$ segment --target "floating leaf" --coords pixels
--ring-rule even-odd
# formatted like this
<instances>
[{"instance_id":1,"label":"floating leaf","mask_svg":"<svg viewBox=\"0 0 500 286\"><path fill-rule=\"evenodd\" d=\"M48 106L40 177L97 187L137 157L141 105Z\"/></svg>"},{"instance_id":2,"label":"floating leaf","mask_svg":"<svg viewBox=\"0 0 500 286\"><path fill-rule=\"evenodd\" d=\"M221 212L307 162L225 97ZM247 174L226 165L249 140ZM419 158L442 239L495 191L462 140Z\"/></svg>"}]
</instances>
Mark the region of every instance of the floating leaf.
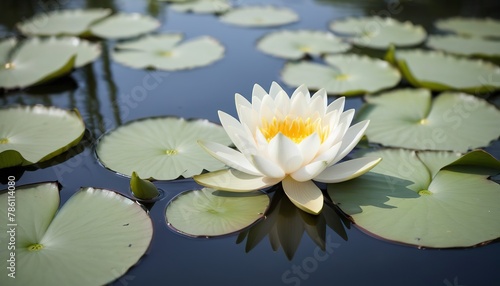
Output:
<instances>
[{"instance_id":1,"label":"floating leaf","mask_svg":"<svg viewBox=\"0 0 500 286\"><path fill-rule=\"evenodd\" d=\"M500 37L500 21L490 18L473 18L455 17L450 18L438 20L435 24L436 27L441 30L454 32L458 34L470 36L489 37Z\"/></svg>"},{"instance_id":2,"label":"floating leaf","mask_svg":"<svg viewBox=\"0 0 500 286\"><path fill-rule=\"evenodd\" d=\"M96 151L99 159L105 167L127 176L135 171L141 178L151 178L159 180L171 180L182 176L186 178L199 174L204 170L212 171L222 169L224 164L215 159L199 146L198 140L214 141L228 146L231 142L222 127L206 120L192 120L188 121L182 118L164 117L158 118L146 118L141 120L133 121L121 126L100 138Z\"/></svg>"},{"instance_id":3,"label":"floating leaf","mask_svg":"<svg viewBox=\"0 0 500 286\"><path fill-rule=\"evenodd\" d=\"M224 47L216 40L208 36L199 37L179 44L183 36L180 34L162 34L160 35L149 35L137 40L117 45L117 51L113 52L113 57L116 61L128 66L135 68L153 68L170 71L195 68L208 65L222 58L224 54Z\"/></svg>"},{"instance_id":4,"label":"floating leaf","mask_svg":"<svg viewBox=\"0 0 500 286\"><path fill-rule=\"evenodd\" d=\"M318 56L327 53L337 53L344 52L350 49L350 45L343 42L332 34L328 32L303 30L283 30L270 33L261 38L257 44L257 48L263 52L274 56L289 59L299 59L307 55L311 55Z\"/></svg>"},{"instance_id":5,"label":"floating leaf","mask_svg":"<svg viewBox=\"0 0 500 286\"><path fill-rule=\"evenodd\" d=\"M423 87L438 91L449 90L456 90L474 93L479 93L490 92L500 88L500 82L494 79L500 76L500 68L488 62L480 60L473 60L450 55L437 51L411 50L397 51L390 49L386 56L386 59L393 62L401 71L404 77L414 86L419 87Z\"/></svg>"},{"instance_id":6,"label":"floating leaf","mask_svg":"<svg viewBox=\"0 0 500 286\"><path fill-rule=\"evenodd\" d=\"M392 18L384 18L377 16L372 17L350 18L342 20L334 21L330 23L330 29L337 33L346 35L351 42L358 46L379 49L386 49L391 45L402 47L414 46L422 43L425 39L427 34L424 28L418 25L414 26L410 21L400 22Z\"/></svg>"},{"instance_id":7,"label":"floating leaf","mask_svg":"<svg viewBox=\"0 0 500 286\"><path fill-rule=\"evenodd\" d=\"M181 12L207 13L219 13L224 12L230 9L231 5L228 0L194 0L190 1L171 1L180 3L175 3L170 5L169 7L176 11Z\"/></svg>"},{"instance_id":8,"label":"floating leaf","mask_svg":"<svg viewBox=\"0 0 500 286\"><path fill-rule=\"evenodd\" d=\"M78 50L73 47L59 43L52 39L45 40L38 38L33 38L24 41L15 51L8 50L8 47L13 47L17 41L9 39L0 42L0 60L2 60L0 68L0 88L11 89L20 88L43 83L70 73L75 65ZM88 58L82 57L82 61L83 59L87 60Z\"/></svg>"},{"instance_id":9,"label":"floating leaf","mask_svg":"<svg viewBox=\"0 0 500 286\"><path fill-rule=\"evenodd\" d=\"M166 218L167 224L175 230L183 234L190 236L203 236L205 237L218 236L235 233L249 226L263 217L266 210L269 204L269 197L265 194L260 192L248 193L236 193L219 191L207 188L184 192L176 197L167 205L166 212Z\"/></svg>"},{"instance_id":10,"label":"floating leaf","mask_svg":"<svg viewBox=\"0 0 500 286\"><path fill-rule=\"evenodd\" d=\"M155 198L159 196L159 192L157 188L154 184L147 180L142 179L138 176L136 172L132 172L132 175L130 181L130 187L133 194L136 198L144 200L150 200Z\"/></svg>"},{"instance_id":11,"label":"floating leaf","mask_svg":"<svg viewBox=\"0 0 500 286\"><path fill-rule=\"evenodd\" d=\"M304 61L287 63L282 71L282 79L286 84L297 87L303 84L312 89L319 89L324 88L328 94L355 95L377 91L395 86L400 80L400 75L398 71L391 66L388 62L364 56L354 55L329 55L324 58L326 65Z\"/></svg>"},{"instance_id":12,"label":"floating leaf","mask_svg":"<svg viewBox=\"0 0 500 286\"><path fill-rule=\"evenodd\" d=\"M101 285L106 284L118 278L137 262L147 249L151 241L153 229L151 220L141 206L119 194L105 189L83 188L74 194L56 214L59 201L59 192L57 183L43 183L16 188L15 197L16 208L15 215L15 226L8 225L7 207L0 208L0 241L8 241L9 231L15 228L16 246L16 278L2 280L9 285ZM0 264L0 275L7 278L7 259L1 259ZM10 193L5 192L0 195L0 203L6 207ZM4 247L0 251L1 257L9 257L8 248Z\"/></svg>"},{"instance_id":13,"label":"floating leaf","mask_svg":"<svg viewBox=\"0 0 500 286\"><path fill-rule=\"evenodd\" d=\"M427 46L431 48L444 51L450 53L460 55L484 57L493 57L500 58L500 42L476 37L471 38L467 38L459 36L451 35L434 35L429 37L427 42Z\"/></svg>"},{"instance_id":14,"label":"floating leaf","mask_svg":"<svg viewBox=\"0 0 500 286\"><path fill-rule=\"evenodd\" d=\"M388 146L426 150L451 150L464 152L470 149L486 146L493 140L497 139L500 135L500 129L498 123L500 119L500 111L484 100L467 94L454 92L444 92L433 99L430 91L425 89L401 89L382 94L378 96L366 96L366 103L357 115L359 121L369 119L370 125L365 134L370 142L378 143Z\"/></svg>"},{"instance_id":15,"label":"floating leaf","mask_svg":"<svg viewBox=\"0 0 500 286\"><path fill-rule=\"evenodd\" d=\"M29 35L51 36L54 35L76 35L74 36L86 35L91 24L111 14L111 9L88 9L82 10L76 9L78 10L57 10L45 13L38 14L32 18L17 24L17 28L24 34Z\"/></svg>"},{"instance_id":16,"label":"floating leaf","mask_svg":"<svg viewBox=\"0 0 500 286\"><path fill-rule=\"evenodd\" d=\"M150 32L156 29L160 26L160 22L150 16L134 13L130 14L120 13L109 17L91 26L90 31L93 35L103 38L114 39L129 38Z\"/></svg>"},{"instance_id":17,"label":"floating leaf","mask_svg":"<svg viewBox=\"0 0 500 286\"><path fill-rule=\"evenodd\" d=\"M28 165L47 160L60 154L78 143L83 136L85 129L84 123L77 110L69 111L53 107L37 106L19 106L0 109L0 169L2 168L20 165Z\"/></svg>"},{"instance_id":18,"label":"floating leaf","mask_svg":"<svg viewBox=\"0 0 500 286\"><path fill-rule=\"evenodd\" d=\"M248 6L231 9L220 17L220 21L230 24L247 27L268 27L279 26L295 22L299 20L299 16L294 11L287 8L281 8L270 6Z\"/></svg>"},{"instance_id":19,"label":"floating leaf","mask_svg":"<svg viewBox=\"0 0 500 286\"><path fill-rule=\"evenodd\" d=\"M500 185L487 178L500 171L500 162L482 150L473 151L459 158L458 154L449 152L415 151L393 149L368 153L364 156L383 157L382 162L365 175L347 182L328 185L328 193L343 211L352 217L353 221L368 232L388 240L420 246L439 248L476 246L500 237L500 225L497 220L500 215Z\"/></svg>"}]
</instances>

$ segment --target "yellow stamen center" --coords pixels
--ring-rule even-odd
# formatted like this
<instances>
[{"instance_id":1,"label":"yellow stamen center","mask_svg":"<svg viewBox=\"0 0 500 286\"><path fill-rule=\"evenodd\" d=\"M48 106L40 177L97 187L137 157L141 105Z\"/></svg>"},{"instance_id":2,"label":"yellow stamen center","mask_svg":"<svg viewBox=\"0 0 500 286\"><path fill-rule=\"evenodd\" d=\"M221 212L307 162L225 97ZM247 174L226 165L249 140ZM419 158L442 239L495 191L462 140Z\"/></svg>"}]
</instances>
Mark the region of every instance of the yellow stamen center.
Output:
<instances>
[{"instance_id":1,"label":"yellow stamen center","mask_svg":"<svg viewBox=\"0 0 500 286\"><path fill-rule=\"evenodd\" d=\"M6 138L0 138L0 144L5 144L9 143L9 140Z\"/></svg>"},{"instance_id":2,"label":"yellow stamen center","mask_svg":"<svg viewBox=\"0 0 500 286\"><path fill-rule=\"evenodd\" d=\"M7 63L5 63L4 66L5 69L13 69L14 68L14 64L9 62Z\"/></svg>"},{"instance_id":3,"label":"yellow stamen center","mask_svg":"<svg viewBox=\"0 0 500 286\"><path fill-rule=\"evenodd\" d=\"M273 117L272 121L269 121L263 118L262 123L260 130L268 142L273 138L279 133L281 133L296 143L300 143L304 139L314 133L318 134L322 143L328 137L329 133L328 127L323 127L320 118L314 120L310 118L306 118L306 119L299 117L292 119L286 116L284 120Z\"/></svg>"},{"instance_id":4,"label":"yellow stamen center","mask_svg":"<svg viewBox=\"0 0 500 286\"><path fill-rule=\"evenodd\" d=\"M300 51L308 53L309 52L311 52L311 48L307 46L300 46L299 49Z\"/></svg>"},{"instance_id":5,"label":"yellow stamen center","mask_svg":"<svg viewBox=\"0 0 500 286\"><path fill-rule=\"evenodd\" d=\"M41 244L36 243L28 246L28 251L32 252L36 252L41 250L45 247Z\"/></svg>"},{"instance_id":6,"label":"yellow stamen center","mask_svg":"<svg viewBox=\"0 0 500 286\"><path fill-rule=\"evenodd\" d=\"M347 80L351 77L347 74L338 74L340 75L336 75L335 78L337 80L342 81Z\"/></svg>"},{"instance_id":7,"label":"yellow stamen center","mask_svg":"<svg viewBox=\"0 0 500 286\"><path fill-rule=\"evenodd\" d=\"M159 52L160 55L164 57L170 57L172 56L172 52L170 51L163 51Z\"/></svg>"},{"instance_id":8,"label":"yellow stamen center","mask_svg":"<svg viewBox=\"0 0 500 286\"><path fill-rule=\"evenodd\" d=\"M165 154L171 156L178 154L178 151L174 149L167 149L166 151L165 149Z\"/></svg>"}]
</instances>

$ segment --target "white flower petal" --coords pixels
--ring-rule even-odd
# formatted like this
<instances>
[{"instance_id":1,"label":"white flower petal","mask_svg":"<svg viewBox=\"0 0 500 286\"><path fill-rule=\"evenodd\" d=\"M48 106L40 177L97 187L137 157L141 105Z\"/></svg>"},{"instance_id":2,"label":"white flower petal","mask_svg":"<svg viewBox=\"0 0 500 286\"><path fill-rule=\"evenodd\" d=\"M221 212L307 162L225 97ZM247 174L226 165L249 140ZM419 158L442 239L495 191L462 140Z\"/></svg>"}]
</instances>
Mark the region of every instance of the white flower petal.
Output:
<instances>
[{"instance_id":1,"label":"white flower petal","mask_svg":"<svg viewBox=\"0 0 500 286\"><path fill-rule=\"evenodd\" d=\"M318 153L321 153L330 148L334 145L341 141L342 137L340 134L344 134L345 133L345 129L348 129L343 125L345 124L340 124L336 126L336 127L329 135L326 139L321 145L319 149Z\"/></svg>"},{"instance_id":2,"label":"white flower petal","mask_svg":"<svg viewBox=\"0 0 500 286\"><path fill-rule=\"evenodd\" d=\"M316 158L314 158L313 162L320 161L327 161L328 164L331 165L330 162L334 160L342 145L342 142L338 142L332 146L327 150L321 153L320 152Z\"/></svg>"},{"instance_id":3,"label":"white flower petal","mask_svg":"<svg viewBox=\"0 0 500 286\"><path fill-rule=\"evenodd\" d=\"M306 165L294 172L289 175L295 180L299 182L309 181L315 177L319 174L326 168L328 167L328 161L316 161Z\"/></svg>"},{"instance_id":4,"label":"white flower petal","mask_svg":"<svg viewBox=\"0 0 500 286\"><path fill-rule=\"evenodd\" d=\"M254 130L261 123L258 121L262 119L258 117L258 112L253 109L254 108L249 108L245 106L240 106L239 110L238 111L239 120L242 126L247 126L250 130Z\"/></svg>"},{"instance_id":5,"label":"white flower petal","mask_svg":"<svg viewBox=\"0 0 500 286\"><path fill-rule=\"evenodd\" d=\"M302 182L298 182L293 179L287 176L282 182L283 188L290 201L300 209L304 211L315 215L320 213L322 209L323 205L323 195L320 189L311 181Z\"/></svg>"},{"instance_id":6,"label":"white flower petal","mask_svg":"<svg viewBox=\"0 0 500 286\"><path fill-rule=\"evenodd\" d=\"M302 94L309 102L310 94L308 88L303 84L296 88L296 89L293 93L291 97L292 102L299 94Z\"/></svg>"},{"instance_id":7,"label":"white flower petal","mask_svg":"<svg viewBox=\"0 0 500 286\"><path fill-rule=\"evenodd\" d=\"M251 137L251 133L249 133L247 128L241 124L238 120L226 113L221 111L218 112L218 113L221 124L226 132L228 136L236 147L241 151L246 150L250 148L255 150L255 145L250 141L246 139Z\"/></svg>"},{"instance_id":8,"label":"white flower petal","mask_svg":"<svg viewBox=\"0 0 500 286\"><path fill-rule=\"evenodd\" d=\"M318 112L321 117L325 116L326 112L327 102L327 95L325 89L321 89L318 91L311 97L309 110Z\"/></svg>"},{"instance_id":9,"label":"white flower petal","mask_svg":"<svg viewBox=\"0 0 500 286\"><path fill-rule=\"evenodd\" d=\"M234 169L227 169L195 176L193 178L198 184L219 190L238 192L244 192L263 189L264 188L272 186L280 182L280 180L266 177L250 175Z\"/></svg>"},{"instance_id":10,"label":"white flower petal","mask_svg":"<svg viewBox=\"0 0 500 286\"><path fill-rule=\"evenodd\" d=\"M267 95L267 93L260 85L256 84L253 86L252 95L252 103L254 103L254 97L261 99L266 95Z\"/></svg>"},{"instance_id":11,"label":"white flower petal","mask_svg":"<svg viewBox=\"0 0 500 286\"><path fill-rule=\"evenodd\" d=\"M279 165L272 161L262 156L254 155L255 156L251 156L253 164L257 170L265 176L267 177L274 178L281 178L281 179L285 176L285 172L283 170Z\"/></svg>"},{"instance_id":12,"label":"white flower petal","mask_svg":"<svg viewBox=\"0 0 500 286\"><path fill-rule=\"evenodd\" d=\"M257 129L255 132L255 137L258 150L266 152L264 155L268 155L267 151L269 143L260 130L261 129Z\"/></svg>"},{"instance_id":13,"label":"white flower petal","mask_svg":"<svg viewBox=\"0 0 500 286\"><path fill-rule=\"evenodd\" d=\"M339 152L334 160L330 164L330 166L336 163L346 156L356 146L363 136L365 131L369 124L369 120L365 120L356 124L352 126L348 129L343 137L342 141L342 145Z\"/></svg>"},{"instance_id":14,"label":"white flower petal","mask_svg":"<svg viewBox=\"0 0 500 286\"><path fill-rule=\"evenodd\" d=\"M316 133L314 133L302 140L298 145L298 147L303 157L303 162L310 162L318 153L321 142L319 135Z\"/></svg>"},{"instance_id":15,"label":"white flower petal","mask_svg":"<svg viewBox=\"0 0 500 286\"><path fill-rule=\"evenodd\" d=\"M345 105L345 97L340 97L328 105L326 113L330 112L334 110L339 110L341 113L344 109Z\"/></svg>"},{"instance_id":16,"label":"white flower petal","mask_svg":"<svg viewBox=\"0 0 500 286\"><path fill-rule=\"evenodd\" d=\"M381 160L381 158L376 158L364 157L362 158L354 159L347 161L331 166L324 170L324 171L314 178L315 181L326 183L336 183L346 181L357 177L367 172L377 165Z\"/></svg>"},{"instance_id":17,"label":"white flower petal","mask_svg":"<svg viewBox=\"0 0 500 286\"><path fill-rule=\"evenodd\" d=\"M303 92L298 92L291 98L290 113L291 115L299 117L307 117L309 109L309 95L308 91L306 96Z\"/></svg>"},{"instance_id":18,"label":"white flower petal","mask_svg":"<svg viewBox=\"0 0 500 286\"><path fill-rule=\"evenodd\" d=\"M344 123L346 127L347 126L350 126L354 116L355 111L354 109L350 109L344 112L340 115L339 123Z\"/></svg>"},{"instance_id":19,"label":"white flower petal","mask_svg":"<svg viewBox=\"0 0 500 286\"><path fill-rule=\"evenodd\" d=\"M257 153L257 149L256 142L252 140L253 138L252 136L244 135L240 134L241 130L237 130L233 127L231 126L226 130L228 134L232 134L231 139L236 148L244 155L250 160L249 154L250 155L255 154ZM242 129L247 130L246 126L245 125Z\"/></svg>"},{"instance_id":20,"label":"white flower petal","mask_svg":"<svg viewBox=\"0 0 500 286\"><path fill-rule=\"evenodd\" d=\"M274 99L279 92L284 91L282 87L277 83L273 81L270 88L269 95Z\"/></svg>"},{"instance_id":21,"label":"white flower petal","mask_svg":"<svg viewBox=\"0 0 500 286\"><path fill-rule=\"evenodd\" d=\"M230 167L252 175L263 176L248 160L243 154L239 152L224 145L218 143L212 142L207 142L199 141L200 146L204 148L207 152L217 159L225 164Z\"/></svg>"},{"instance_id":22,"label":"white flower petal","mask_svg":"<svg viewBox=\"0 0 500 286\"><path fill-rule=\"evenodd\" d=\"M283 91L278 93L275 99L275 104L276 108L280 111L276 115L277 118L284 119L286 115L288 115L290 111L290 99L287 94Z\"/></svg>"},{"instance_id":23,"label":"white flower petal","mask_svg":"<svg viewBox=\"0 0 500 286\"><path fill-rule=\"evenodd\" d=\"M260 118L269 122L272 121L273 117L275 117L276 113L275 114L276 108L276 107L273 99L268 95L267 95L263 97L261 106L260 111Z\"/></svg>"},{"instance_id":24,"label":"white flower petal","mask_svg":"<svg viewBox=\"0 0 500 286\"><path fill-rule=\"evenodd\" d=\"M297 170L303 163L303 158L301 153L297 145L291 140L287 137L282 134L283 133L278 133L269 143L268 150L269 154L274 161L288 174L293 172Z\"/></svg>"},{"instance_id":25,"label":"white flower petal","mask_svg":"<svg viewBox=\"0 0 500 286\"><path fill-rule=\"evenodd\" d=\"M255 111L259 118L258 112L260 112L262 101L262 99L268 94L264 95L261 98L256 96L252 96L252 109L254 113Z\"/></svg>"},{"instance_id":26,"label":"white flower petal","mask_svg":"<svg viewBox=\"0 0 500 286\"><path fill-rule=\"evenodd\" d=\"M245 107L248 109L252 109L252 104L244 97L241 94L237 93L235 95L235 104L238 116L238 118L242 119L241 118L242 114L240 110L241 107Z\"/></svg>"}]
</instances>

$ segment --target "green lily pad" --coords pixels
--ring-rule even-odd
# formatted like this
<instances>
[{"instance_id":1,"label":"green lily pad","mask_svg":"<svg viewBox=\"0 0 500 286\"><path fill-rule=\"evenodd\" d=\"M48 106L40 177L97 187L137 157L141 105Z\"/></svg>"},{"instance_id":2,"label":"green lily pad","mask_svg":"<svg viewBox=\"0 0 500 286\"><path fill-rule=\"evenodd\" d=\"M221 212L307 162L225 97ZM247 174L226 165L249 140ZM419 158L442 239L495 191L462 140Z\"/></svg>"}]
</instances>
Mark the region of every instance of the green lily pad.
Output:
<instances>
[{"instance_id":1,"label":"green lily pad","mask_svg":"<svg viewBox=\"0 0 500 286\"><path fill-rule=\"evenodd\" d=\"M451 17L453 18L443 19L436 21L435 26L439 29L445 31L450 31L458 34L470 36L489 37L500 37L500 21L490 18L475 18L455 17Z\"/></svg>"},{"instance_id":2,"label":"green lily pad","mask_svg":"<svg viewBox=\"0 0 500 286\"><path fill-rule=\"evenodd\" d=\"M500 215L500 185L487 178L500 172L500 162L482 150L476 150L461 157L455 153L448 152L414 151L392 149L367 153L365 156L383 157L382 162L365 175L351 181L328 185L328 193L332 199L358 226L379 237L393 241L424 247L440 248L477 246L500 237L500 225L497 220Z\"/></svg>"},{"instance_id":3,"label":"green lily pad","mask_svg":"<svg viewBox=\"0 0 500 286\"><path fill-rule=\"evenodd\" d=\"M231 8L231 3L227 0L194 0L190 1L175 1L181 3L175 3L168 6L173 10L180 12L206 13L221 13L227 11Z\"/></svg>"},{"instance_id":4,"label":"green lily pad","mask_svg":"<svg viewBox=\"0 0 500 286\"><path fill-rule=\"evenodd\" d=\"M328 94L343 95L356 95L375 92L392 87L398 84L401 77L398 71L385 61L365 56L353 55L329 55L324 58L327 65L320 64L307 61L294 62L290 62L285 65L281 73L282 78L285 83L291 86L297 87L303 84L312 89L319 89L324 88Z\"/></svg>"},{"instance_id":5,"label":"green lily pad","mask_svg":"<svg viewBox=\"0 0 500 286\"><path fill-rule=\"evenodd\" d=\"M159 117L155 118L147 118L130 122L106 134L100 138L96 150L97 155L101 163L106 167L125 176L130 176L134 171L142 178L152 178L158 180L171 180L182 176L186 178L199 174L204 170L213 171L222 169L225 165L214 158L198 145L198 140L213 141L228 146L231 141L222 127L206 120L186 120L182 118L166 117Z\"/></svg>"},{"instance_id":6,"label":"green lily pad","mask_svg":"<svg viewBox=\"0 0 500 286\"><path fill-rule=\"evenodd\" d=\"M418 45L424 41L427 35L426 31L422 26L414 25L410 21L402 22L392 18L384 18L377 16L372 17L350 18L342 20L334 21L330 23L330 29L335 32L341 34L346 35L348 40L357 46L378 49L386 49L392 45L400 47L405 47Z\"/></svg>"},{"instance_id":7,"label":"green lily pad","mask_svg":"<svg viewBox=\"0 0 500 286\"><path fill-rule=\"evenodd\" d=\"M146 251L151 241L153 229L151 219L140 205L114 192L104 189L82 188L71 197L58 212L59 190L57 183L43 183L15 188L15 215L14 220L8 220L8 208L4 207L0 209L0 239L4 242L9 241L10 231L15 231L15 256L16 260L15 279L5 278L3 285L101 285L109 283L123 275L129 268L135 264ZM9 272L7 259L1 259L0 264L0 275L6 278ZM9 192L3 192L0 196L0 203L6 207L9 200ZM10 250L3 246L0 250L0 255L5 258L10 257Z\"/></svg>"},{"instance_id":8,"label":"green lily pad","mask_svg":"<svg viewBox=\"0 0 500 286\"><path fill-rule=\"evenodd\" d=\"M337 53L344 52L350 49L350 45L343 42L332 34L328 32L303 30L282 30L267 34L257 42L257 48L263 52L277 57L295 60L302 58L306 55L312 55L317 56L328 53Z\"/></svg>"},{"instance_id":9,"label":"green lily pad","mask_svg":"<svg viewBox=\"0 0 500 286\"><path fill-rule=\"evenodd\" d=\"M78 51L79 48L72 46L62 44L52 39L31 38L22 42L17 49L12 50L17 42L13 39L8 39L0 42L0 77L0 88L9 89L22 88L43 83L65 75L71 72L75 65ZM80 48L87 53L89 46ZM85 62L89 57L82 57L81 61Z\"/></svg>"},{"instance_id":10,"label":"green lily pad","mask_svg":"<svg viewBox=\"0 0 500 286\"><path fill-rule=\"evenodd\" d=\"M431 48L444 51L450 53L459 55L483 57L486 58L500 58L500 42L476 37L468 38L460 36L450 35L433 35L428 38L426 45Z\"/></svg>"},{"instance_id":11,"label":"green lily pad","mask_svg":"<svg viewBox=\"0 0 500 286\"><path fill-rule=\"evenodd\" d=\"M81 67L92 62L98 58L101 54L101 48L100 44L96 43L92 43L88 41L75 37L61 37L57 38L53 37L46 40L48 45L49 44L56 46L61 46L61 49L67 48L72 50L76 53L76 57L74 65L75 68Z\"/></svg>"},{"instance_id":12,"label":"green lily pad","mask_svg":"<svg viewBox=\"0 0 500 286\"><path fill-rule=\"evenodd\" d=\"M500 129L498 125L500 121L500 111L484 100L468 94L453 92L444 92L433 99L430 91L425 89L401 89L382 94L378 96L366 96L366 103L357 114L357 120L370 120L370 125L365 134L370 142L382 144L388 146L425 150L445 150L465 152L470 149L487 146L493 140L497 139L500 135Z\"/></svg>"},{"instance_id":13,"label":"green lily pad","mask_svg":"<svg viewBox=\"0 0 500 286\"><path fill-rule=\"evenodd\" d=\"M85 128L83 120L77 110L70 111L61 109L54 107L37 106L18 106L0 109L0 168L22 165L28 165L47 160L60 154L79 143L84 134Z\"/></svg>"},{"instance_id":14,"label":"green lily pad","mask_svg":"<svg viewBox=\"0 0 500 286\"><path fill-rule=\"evenodd\" d=\"M210 237L231 234L239 231L251 225L263 217L266 210L269 205L269 197L265 194L260 192L248 193L236 193L219 191L208 188L184 192L177 196L167 205L166 212L166 219L167 225L176 231L188 236L201 237Z\"/></svg>"},{"instance_id":15,"label":"green lily pad","mask_svg":"<svg viewBox=\"0 0 500 286\"><path fill-rule=\"evenodd\" d=\"M90 32L94 35L102 38L111 39L131 38L143 34L148 33L156 29L160 26L160 22L152 17L135 13L129 14L119 13L106 18L90 27Z\"/></svg>"},{"instance_id":16,"label":"green lily pad","mask_svg":"<svg viewBox=\"0 0 500 286\"><path fill-rule=\"evenodd\" d=\"M149 35L136 40L117 45L117 50L112 55L116 61L128 66L135 68L153 68L171 71L195 68L208 65L222 58L224 54L224 47L218 41L211 37L207 36L200 37L181 43L183 36L179 34L170 33L172 34Z\"/></svg>"},{"instance_id":17,"label":"green lily pad","mask_svg":"<svg viewBox=\"0 0 500 286\"><path fill-rule=\"evenodd\" d=\"M225 23L246 27L272 27L279 26L295 22L299 20L299 16L292 10L284 7L262 6L246 6L232 9L220 16L220 20Z\"/></svg>"},{"instance_id":18,"label":"green lily pad","mask_svg":"<svg viewBox=\"0 0 500 286\"><path fill-rule=\"evenodd\" d=\"M385 58L394 63L401 71L404 77L414 86L428 88L435 91L456 90L472 93L481 93L490 92L500 88L500 82L494 79L500 76L500 67L485 61L468 59L446 54L438 51L412 50L397 51L390 49Z\"/></svg>"},{"instance_id":19,"label":"green lily pad","mask_svg":"<svg viewBox=\"0 0 500 286\"><path fill-rule=\"evenodd\" d=\"M51 36L60 35L73 35L78 36L83 35L87 35L90 25L111 14L111 9L88 9L82 10L76 9L78 10L59 10L38 14L32 18L17 24L17 28L24 34L29 35Z\"/></svg>"}]
</instances>

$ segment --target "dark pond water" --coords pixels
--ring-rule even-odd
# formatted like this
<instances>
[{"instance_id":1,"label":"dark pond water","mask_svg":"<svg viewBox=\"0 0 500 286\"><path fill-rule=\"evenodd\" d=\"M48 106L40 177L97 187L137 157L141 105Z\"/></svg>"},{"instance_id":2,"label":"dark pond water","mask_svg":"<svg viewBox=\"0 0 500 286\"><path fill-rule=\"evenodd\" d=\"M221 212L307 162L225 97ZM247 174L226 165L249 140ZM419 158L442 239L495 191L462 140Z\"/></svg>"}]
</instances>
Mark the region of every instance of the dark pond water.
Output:
<instances>
[{"instance_id":1,"label":"dark pond water","mask_svg":"<svg viewBox=\"0 0 500 286\"><path fill-rule=\"evenodd\" d=\"M108 52L116 42L112 41L103 42L103 54L96 62L73 72L69 77L45 86L0 95L0 105L5 106L15 104L36 104L53 105L64 108L79 108L88 129L84 142L68 154L61 156L38 169L28 169L22 173L6 174L3 170L1 176L16 175L18 185L57 180L63 185L61 196L64 203L81 185L113 189L128 194L129 180L100 167L93 153L93 144L100 135L126 122L145 117L170 115L188 118L205 118L218 123L217 110L224 110L234 115L234 92L250 96L253 84L258 83L267 89L273 80L281 83L279 73L285 61L265 55L255 49L256 40L273 29L248 29L223 24L213 15L182 14L168 9L168 5L154 0L140 0L36 1L0 0L0 38L19 35L14 28L15 22L47 10L73 8L110 7L117 11L147 13L161 21L160 32L183 32L187 38L210 34L226 46L226 54L223 59L210 66L189 71L173 72L150 71L130 69L112 61ZM347 242L328 227L326 233L326 252L318 251L317 246L310 237L304 234L293 259L289 261L281 249L274 253L267 238L246 254L244 244L236 244L236 235L218 239L191 239L176 234L167 227L164 220L165 207L170 199L180 192L200 187L190 180L157 183L165 192L165 198L152 206L151 213L154 224L154 237L149 250L140 263L112 285L372 285L436 285L445 286L500 285L500 243L470 249L424 250L382 241L365 234L354 226L347 230ZM434 19L458 15L500 18L500 2L496 1L370 1L284 0L258 1L236 0L235 4L267 3L290 7L300 15L300 21L285 27L292 29L300 28L326 30L329 21L349 16L374 15L388 15L422 25L431 33L435 31L432 25ZM142 86L146 77L156 77L158 85L138 100L130 97L135 87ZM346 108L359 108L362 102L361 98L348 98ZM497 140L487 150L500 158L500 145ZM497 95L492 97L498 106L500 101ZM289 93L294 89L282 85Z\"/></svg>"}]
</instances>

